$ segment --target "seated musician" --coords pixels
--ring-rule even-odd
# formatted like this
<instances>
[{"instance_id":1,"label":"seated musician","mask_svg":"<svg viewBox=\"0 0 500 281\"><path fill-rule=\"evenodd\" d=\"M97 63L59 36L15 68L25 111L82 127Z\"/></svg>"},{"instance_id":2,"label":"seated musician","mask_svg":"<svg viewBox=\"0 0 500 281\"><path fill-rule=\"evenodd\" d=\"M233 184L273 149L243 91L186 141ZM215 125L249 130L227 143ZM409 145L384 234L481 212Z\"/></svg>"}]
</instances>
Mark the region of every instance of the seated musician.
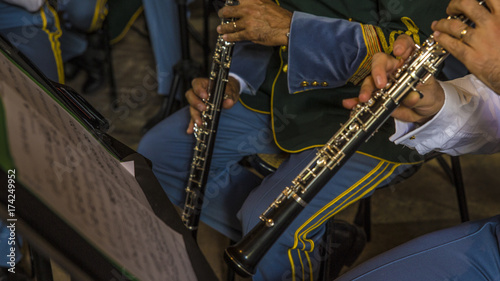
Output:
<instances>
[{"instance_id":1,"label":"seated musician","mask_svg":"<svg viewBox=\"0 0 500 281\"><path fill-rule=\"evenodd\" d=\"M475 24L473 28L459 21L444 19L432 24L437 42L463 63L472 74L447 82L432 83L422 88L423 98L410 95L393 114L401 125L393 138L396 142L406 143L423 154L434 150L455 155L471 153L477 154L495 153L500 151L500 93L500 53L493 46L500 44L499 36L500 22L497 14L500 9L500 1L487 1L490 12L485 7L479 6L475 0L451 0L447 12L452 15L464 14ZM459 281L498 280L500 275L500 216L495 216L469 222L428 234L397 247L370 260L351 270L336 280L350 280L364 281L373 280L454 280ZM359 97L360 101L366 101L374 89L384 87L386 80L386 71L394 68L398 65L398 61L380 53L374 58L372 73L373 79L367 79ZM399 48L397 55L401 55L413 45L411 40L398 39L395 43ZM346 100L346 106L350 107L358 101ZM409 141L409 136L416 136L413 140Z\"/></svg>"},{"instance_id":2,"label":"seated musician","mask_svg":"<svg viewBox=\"0 0 500 281\"><path fill-rule=\"evenodd\" d=\"M445 4L438 1L398 1L396 6L390 1L299 1L241 0L238 5L224 7L219 12L219 16L239 19L218 27L218 32L223 34L226 41L237 41L232 58L231 75L227 86L214 149L211 155L211 166L200 219L236 242L259 222L259 216L309 163L316 155L316 148L323 146L349 117L349 111L342 107L342 99L356 96L359 91L358 83L368 74L372 54L381 51L391 54L395 37L400 34L408 34L419 44L431 34L430 21L445 17ZM352 203L373 193L376 188L386 185L398 175L420 163L422 158L419 154L403 146L392 143L387 139L394 131L393 122L387 122L372 139L361 147L319 192L293 221L258 264L253 280L318 280L318 265L321 259L317 252L324 230L324 222ZM192 88L185 92L189 105L165 119L146 134L139 145L138 151L152 161L154 172L172 202L181 207L185 201L185 188L190 172L191 158L196 141L193 135L193 124L202 125L201 112L207 108L202 100L208 98L206 78L193 79ZM290 156L276 171L262 180L239 164L243 157L259 153L278 153L287 152Z\"/></svg>"}]
</instances>

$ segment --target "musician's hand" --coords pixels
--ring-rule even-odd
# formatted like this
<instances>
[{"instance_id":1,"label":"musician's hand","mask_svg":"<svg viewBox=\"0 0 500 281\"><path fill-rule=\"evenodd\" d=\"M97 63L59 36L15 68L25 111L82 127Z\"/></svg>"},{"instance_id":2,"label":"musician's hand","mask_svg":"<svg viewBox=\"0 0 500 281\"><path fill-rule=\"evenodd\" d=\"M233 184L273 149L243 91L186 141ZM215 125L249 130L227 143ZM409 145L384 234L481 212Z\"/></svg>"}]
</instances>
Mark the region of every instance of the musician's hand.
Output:
<instances>
[{"instance_id":1,"label":"musician's hand","mask_svg":"<svg viewBox=\"0 0 500 281\"><path fill-rule=\"evenodd\" d=\"M358 98L347 99L343 101L344 107L351 109L360 102L366 102L370 99L373 92L386 86L388 80L387 77L402 65L405 59L410 55L414 48L414 44L410 37L402 34L395 42L393 54L402 58L398 60L384 53L378 53L373 56L371 76L369 76L363 81ZM406 97L398 108L392 114L393 117L403 121L410 122L424 123L430 119L439 111L444 102L444 92L441 87L432 76L425 84L416 87L423 94L422 98L418 92L412 92Z\"/></svg>"},{"instance_id":2,"label":"musician's hand","mask_svg":"<svg viewBox=\"0 0 500 281\"><path fill-rule=\"evenodd\" d=\"M217 26L217 32L223 35L224 40L230 42L243 41L247 40L259 44L269 46L275 46L288 45L288 40L287 33L289 32L293 13L279 6L274 1L268 0L240 0L238 5L232 6L226 6L219 10L218 16L222 18L234 18L238 19L233 23L225 24Z\"/></svg>"},{"instance_id":3,"label":"musician's hand","mask_svg":"<svg viewBox=\"0 0 500 281\"><path fill-rule=\"evenodd\" d=\"M451 15L457 15L462 14L475 23L474 27L468 26L457 19L444 19L433 23L432 27L434 31L435 40L466 66L470 72L477 76L478 78L498 94L500 94L500 47L500 5L500 1L486 1L490 11L484 7L479 5L477 0L452 0L447 9L447 13Z\"/></svg>"},{"instance_id":4,"label":"musician's hand","mask_svg":"<svg viewBox=\"0 0 500 281\"><path fill-rule=\"evenodd\" d=\"M202 120L201 113L206 110L206 106L204 100L208 98L208 92L209 78L195 78L192 82L192 88L187 91L185 95L188 102L190 106L189 110L190 110L191 119L187 129L187 134L192 134L194 131L194 124L201 125ZM228 109L232 107L237 102L239 98L239 93L240 87L238 81L232 77L229 77L229 81L226 85L226 89L223 104L223 108Z\"/></svg>"},{"instance_id":5,"label":"musician's hand","mask_svg":"<svg viewBox=\"0 0 500 281\"><path fill-rule=\"evenodd\" d=\"M238 81L234 78L231 76L229 76L227 85L226 86L225 95L224 99L223 106L224 109L228 109L235 105L238 101L240 96L240 85Z\"/></svg>"}]
</instances>

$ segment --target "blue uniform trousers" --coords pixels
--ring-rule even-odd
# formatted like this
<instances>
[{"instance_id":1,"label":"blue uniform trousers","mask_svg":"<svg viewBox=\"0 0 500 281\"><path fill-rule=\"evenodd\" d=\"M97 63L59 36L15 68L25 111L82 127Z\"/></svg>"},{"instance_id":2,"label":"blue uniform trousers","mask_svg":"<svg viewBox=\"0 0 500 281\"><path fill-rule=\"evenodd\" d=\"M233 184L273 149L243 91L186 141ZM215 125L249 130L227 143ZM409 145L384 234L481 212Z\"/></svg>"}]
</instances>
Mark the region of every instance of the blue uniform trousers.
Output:
<instances>
[{"instance_id":1,"label":"blue uniform trousers","mask_svg":"<svg viewBox=\"0 0 500 281\"><path fill-rule=\"evenodd\" d=\"M275 153L279 151L274 142L270 126L269 115L254 112L237 103L232 109L222 111L211 166L201 218L206 223L223 234L236 241L259 221L259 216L309 163L315 157L315 148L291 155L279 168L276 172L261 181L238 163L244 156L259 153ZM259 264L254 280L316 280L320 258L315 251L324 231L324 222L345 207L359 199L370 194L376 188L383 185L412 165L389 162L356 152L349 161L327 184L291 224L286 231L275 243ZM141 141L138 151L152 161L154 172L172 202L180 207L184 204L186 187L195 140L193 136L185 133L190 118L188 109L184 108L167 118L148 132Z\"/></svg>"},{"instance_id":2,"label":"blue uniform trousers","mask_svg":"<svg viewBox=\"0 0 500 281\"><path fill-rule=\"evenodd\" d=\"M64 83L64 77L63 62L82 54L88 46L84 32L95 30L102 23L104 15L107 11L105 7L106 1L102 0L81 1L72 0L59 3L59 12L45 3L39 11L32 13L18 6L0 2L0 34L22 53L46 76L53 81Z\"/></svg>"},{"instance_id":3,"label":"blue uniform trousers","mask_svg":"<svg viewBox=\"0 0 500 281\"><path fill-rule=\"evenodd\" d=\"M374 258L362 264L338 278L337 281L358 280L356 281L380 280L389 281L393 280L418 281L424 280L429 281L447 280L460 281L483 280L496 281L500 280L500 215L490 218L461 224L457 226L428 234L397 247Z\"/></svg>"}]
</instances>

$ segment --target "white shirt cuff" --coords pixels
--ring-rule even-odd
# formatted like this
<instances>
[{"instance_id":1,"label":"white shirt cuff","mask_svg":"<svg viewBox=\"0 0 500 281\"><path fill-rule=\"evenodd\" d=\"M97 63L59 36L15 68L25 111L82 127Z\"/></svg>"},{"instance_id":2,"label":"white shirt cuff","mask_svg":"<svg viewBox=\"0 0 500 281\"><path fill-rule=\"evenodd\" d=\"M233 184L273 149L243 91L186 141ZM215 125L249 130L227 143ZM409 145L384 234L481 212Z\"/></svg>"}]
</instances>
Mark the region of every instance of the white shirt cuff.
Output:
<instances>
[{"instance_id":1,"label":"white shirt cuff","mask_svg":"<svg viewBox=\"0 0 500 281\"><path fill-rule=\"evenodd\" d=\"M445 99L444 104L440 111L430 120L420 127L415 123L404 122L396 120L396 133L389 138L397 144L402 144L415 149L422 154L428 153L441 144L447 141L455 134L457 125L454 121L456 113L456 109L462 104L455 88L451 85L441 82L439 82L443 89L445 94Z\"/></svg>"},{"instance_id":2,"label":"white shirt cuff","mask_svg":"<svg viewBox=\"0 0 500 281\"><path fill-rule=\"evenodd\" d=\"M256 90L252 87L242 78L238 75L233 73L229 73L229 76L234 78L238 81L240 86L240 90L239 94L246 93L244 94L254 95L256 94Z\"/></svg>"}]
</instances>

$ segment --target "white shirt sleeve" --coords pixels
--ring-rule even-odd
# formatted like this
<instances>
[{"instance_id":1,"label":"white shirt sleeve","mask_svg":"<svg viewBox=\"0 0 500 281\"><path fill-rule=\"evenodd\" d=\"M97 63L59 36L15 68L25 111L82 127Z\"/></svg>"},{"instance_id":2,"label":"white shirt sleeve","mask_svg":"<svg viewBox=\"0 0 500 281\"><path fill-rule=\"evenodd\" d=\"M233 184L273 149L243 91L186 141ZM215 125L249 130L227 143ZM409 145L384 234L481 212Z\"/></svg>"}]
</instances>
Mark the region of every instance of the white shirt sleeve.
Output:
<instances>
[{"instance_id":1,"label":"white shirt sleeve","mask_svg":"<svg viewBox=\"0 0 500 281\"><path fill-rule=\"evenodd\" d=\"M419 127L418 124L396 121L396 133L389 139L397 144L402 144L415 149L422 155L432 151L438 151L452 155L471 153L481 154L494 153L500 151L500 97L480 81L472 74L459 79L440 83L445 93L445 102L443 107L430 121Z\"/></svg>"}]
</instances>

